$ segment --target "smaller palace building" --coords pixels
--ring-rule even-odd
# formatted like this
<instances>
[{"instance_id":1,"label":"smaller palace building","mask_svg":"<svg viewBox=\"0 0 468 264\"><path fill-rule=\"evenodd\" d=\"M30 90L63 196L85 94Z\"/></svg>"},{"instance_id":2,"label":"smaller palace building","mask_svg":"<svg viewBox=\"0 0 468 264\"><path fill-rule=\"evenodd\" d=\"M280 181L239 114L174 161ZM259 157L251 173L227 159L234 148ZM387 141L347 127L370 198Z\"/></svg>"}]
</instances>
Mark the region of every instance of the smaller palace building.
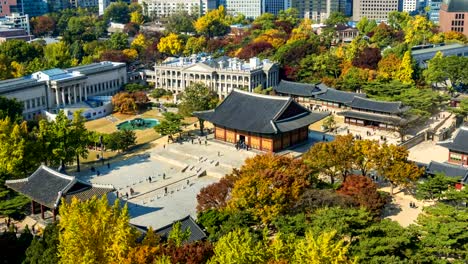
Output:
<instances>
[{"instance_id":1,"label":"smaller palace building","mask_svg":"<svg viewBox=\"0 0 468 264\"><path fill-rule=\"evenodd\" d=\"M320 120L329 115L329 113L313 113L311 112L289 97L283 97L262 95L241 91L236 89L231 92L219 106L213 110L197 112L194 113L199 119L213 123L215 130L215 139L235 144L244 144L252 148L269 152L277 152L308 140L308 126Z\"/></svg>"},{"instance_id":2,"label":"smaller palace building","mask_svg":"<svg viewBox=\"0 0 468 264\"><path fill-rule=\"evenodd\" d=\"M449 153L448 162L453 164L457 164L465 166L468 166L468 127L461 127L458 132L454 138L446 141L440 142L438 144L449 149Z\"/></svg>"},{"instance_id":3,"label":"smaller palace building","mask_svg":"<svg viewBox=\"0 0 468 264\"><path fill-rule=\"evenodd\" d=\"M377 127L383 129L394 129L406 123L407 119L400 117L410 108L402 106L402 102L388 102L376 101L359 97L355 97L348 105L350 110L339 113L345 117L345 123L362 126L368 126Z\"/></svg>"},{"instance_id":4,"label":"smaller palace building","mask_svg":"<svg viewBox=\"0 0 468 264\"><path fill-rule=\"evenodd\" d=\"M110 192L114 191L114 187L110 185L96 185L87 183L79 180L75 177L63 174L43 165L41 165L32 175L26 178L17 180L6 180L6 186L30 198L31 200L31 210L32 214L35 214L38 207L40 208L41 218L45 219L44 213L47 208L51 210L53 215L53 220L55 221L61 199L63 198L69 203L73 197L83 201L87 200L95 196L100 197Z\"/></svg>"}]
</instances>

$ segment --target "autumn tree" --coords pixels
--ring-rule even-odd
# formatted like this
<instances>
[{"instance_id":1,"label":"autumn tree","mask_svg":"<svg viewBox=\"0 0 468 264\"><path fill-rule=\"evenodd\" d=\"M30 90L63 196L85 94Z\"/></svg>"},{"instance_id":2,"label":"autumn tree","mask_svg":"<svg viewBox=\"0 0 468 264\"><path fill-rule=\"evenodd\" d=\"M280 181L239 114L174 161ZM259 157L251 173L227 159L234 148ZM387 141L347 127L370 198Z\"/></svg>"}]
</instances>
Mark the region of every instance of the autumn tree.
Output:
<instances>
[{"instance_id":1,"label":"autumn tree","mask_svg":"<svg viewBox=\"0 0 468 264\"><path fill-rule=\"evenodd\" d=\"M221 209L226 207L229 198L235 182L238 178L238 174L229 174L220 179L219 181L202 188L197 195L197 212L206 211L210 209Z\"/></svg>"},{"instance_id":2,"label":"autumn tree","mask_svg":"<svg viewBox=\"0 0 468 264\"><path fill-rule=\"evenodd\" d=\"M220 239L215 245L213 250L215 255L210 259L209 263L216 264L216 263L223 264L250 263L264 263L267 259L262 243L256 240L248 230L237 229L220 238Z\"/></svg>"},{"instance_id":3,"label":"autumn tree","mask_svg":"<svg viewBox=\"0 0 468 264\"><path fill-rule=\"evenodd\" d=\"M342 136L340 135L336 137L334 141L328 142L320 142L316 144L303 155L304 162L311 168L330 177L330 181L333 185L336 177L341 175L344 180L353 166L354 158L355 154L353 150L354 140L352 135Z\"/></svg>"},{"instance_id":4,"label":"autumn tree","mask_svg":"<svg viewBox=\"0 0 468 264\"><path fill-rule=\"evenodd\" d=\"M319 235L315 234L311 231L308 231L304 239L299 240L296 245L292 262L300 264L313 263L328 263L345 264L354 262L348 256L347 257L350 245L342 238L337 238L337 233L334 231L325 232Z\"/></svg>"},{"instance_id":5,"label":"autumn tree","mask_svg":"<svg viewBox=\"0 0 468 264\"><path fill-rule=\"evenodd\" d=\"M234 184L228 204L228 209L239 211L248 211L267 224L278 215L283 213L289 209L299 198L305 188L311 184L311 180L315 179L312 175L311 171L302 161L282 156L279 157L271 155L259 155L253 158L247 159L245 163L239 171L234 171L234 174L238 174L238 179Z\"/></svg>"},{"instance_id":6,"label":"autumn tree","mask_svg":"<svg viewBox=\"0 0 468 264\"><path fill-rule=\"evenodd\" d=\"M137 104L136 106L135 100L130 93L125 92L122 92L118 93L112 97L112 103L115 111L125 114L131 114L135 113L137 109Z\"/></svg>"},{"instance_id":7,"label":"autumn tree","mask_svg":"<svg viewBox=\"0 0 468 264\"><path fill-rule=\"evenodd\" d=\"M202 36L200 37L189 37L185 46L184 52L183 50L184 55L189 56L193 54L197 54L203 51L206 47L206 38Z\"/></svg>"},{"instance_id":8,"label":"autumn tree","mask_svg":"<svg viewBox=\"0 0 468 264\"><path fill-rule=\"evenodd\" d=\"M35 36L43 36L52 34L53 31L54 33L56 21L50 16L44 15L45 16L40 16L31 18L31 23L32 31Z\"/></svg>"},{"instance_id":9,"label":"autumn tree","mask_svg":"<svg viewBox=\"0 0 468 264\"><path fill-rule=\"evenodd\" d=\"M376 184L368 177L355 175L350 175L345 180L337 191L337 192L341 194L350 196L357 204L366 208L371 212L377 217L379 217L384 206L386 202L385 198L378 192Z\"/></svg>"},{"instance_id":10,"label":"autumn tree","mask_svg":"<svg viewBox=\"0 0 468 264\"><path fill-rule=\"evenodd\" d=\"M204 15L197 19L194 23L195 30L200 34L202 34L209 38L216 36L220 36L224 35L228 32L229 28L226 18L226 11L224 6L219 6L218 9L210 10Z\"/></svg>"},{"instance_id":11,"label":"autumn tree","mask_svg":"<svg viewBox=\"0 0 468 264\"><path fill-rule=\"evenodd\" d=\"M410 51L406 51L403 57L399 68L397 74L398 79L403 83L406 84L413 84L414 82L413 77L413 73L414 73L412 60L411 53Z\"/></svg>"},{"instance_id":12,"label":"autumn tree","mask_svg":"<svg viewBox=\"0 0 468 264\"><path fill-rule=\"evenodd\" d=\"M388 80L397 79L398 73L400 69L401 60L394 54L390 54L386 56L385 56L379 61L378 66L378 78L382 80Z\"/></svg>"},{"instance_id":13,"label":"autumn tree","mask_svg":"<svg viewBox=\"0 0 468 264\"><path fill-rule=\"evenodd\" d=\"M357 55L358 56L353 59L352 64L357 67L369 69L377 69L378 62L380 61L382 57L380 51L380 49L376 48L366 47Z\"/></svg>"},{"instance_id":14,"label":"autumn tree","mask_svg":"<svg viewBox=\"0 0 468 264\"><path fill-rule=\"evenodd\" d=\"M181 39L176 34L172 33L171 32L168 36L161 38L158 47L159 52L168 54L173 55L179 55L182 51L184 47L183 48L183 43Z\"/></svg>"},{"instance_id":15,"label":"autumn tree","mask_svg":"<svg viewBox=\"0 0 468 264\"><path fill-rule=\"evenodd\" d=\"M60 231L59 238L58 253L61 263L119 263L124 260L129 250L132 246L136 238L129 223L129 216L126 204L121 210L117 200L113 206L109 206L107 198L105 196L99 199L95 197L82 203L75 198L68 204L63 200L60 209L60 214L61 218L59 224Z\"/></svg>"},{"instance_id":16,"label":"autumn tree","mask_svg":"<svg viewBox=\"0 0 468 264\"><path fill-rule=\"evenodd\" d=\"M376 166L378 173L388 180L391 186L391 192L392 196L394 187L399 186L407 186L415 181L423 175L423 168L419 168L414 162L408 161L408 151L405 147L401 146L391 145L385 143L381 146L376 159Z\"/></svg>"},{"instance_id":17,"label":"autumn tree","mask_svg":"<svg viewBox=\"0 0 468 264\"><path fill-rule=\"evenodd\" d=\"M261 55L266 54L273 50L273 46L269 43L265 41L255 41L257 42L253 42L249 43L240 50L236 55L241 59L247 60L253 57L263 56Z\"/></svg>"},{"instance_id":18,"label":"autumn tree","mask_svg":"<svg viewBox=\"0 0 468 264\"><path fill-rule=\"evenodd\" d=\"M403 29L405 33L405 42L412 46L422 44L427 44L429 40L433 35L434 24L424 16L418 15L413 18L409 19L406 27Z\"/></svg>"}]
</instances>

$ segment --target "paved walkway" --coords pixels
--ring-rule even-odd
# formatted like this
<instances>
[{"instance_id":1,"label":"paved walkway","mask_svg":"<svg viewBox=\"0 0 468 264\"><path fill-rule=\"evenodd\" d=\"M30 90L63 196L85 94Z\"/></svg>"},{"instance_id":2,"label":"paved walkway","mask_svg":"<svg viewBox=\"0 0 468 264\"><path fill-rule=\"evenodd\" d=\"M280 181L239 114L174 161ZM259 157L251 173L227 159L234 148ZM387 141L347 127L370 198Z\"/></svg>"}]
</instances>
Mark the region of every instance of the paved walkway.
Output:
<instances>
[{"instance_id":1,"label":"paved walkway","mask_svg":"<svg viewBox=\"0 0 468 264\"><path fill-rule=\"evenodd\" d=\"M447 148L437 145L435 141L425 141L409 149L409 159L413 161L429 164L432 161L443 162L447 161L449 152Z\"/></svg>"}]
</instances>

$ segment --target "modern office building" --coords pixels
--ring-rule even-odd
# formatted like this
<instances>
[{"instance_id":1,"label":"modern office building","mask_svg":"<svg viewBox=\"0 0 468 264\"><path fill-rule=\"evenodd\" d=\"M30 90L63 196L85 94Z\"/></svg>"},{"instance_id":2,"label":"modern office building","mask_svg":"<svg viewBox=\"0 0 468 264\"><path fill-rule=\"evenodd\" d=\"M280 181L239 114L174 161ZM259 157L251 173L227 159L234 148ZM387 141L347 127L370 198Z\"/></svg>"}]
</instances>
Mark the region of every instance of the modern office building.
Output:
<instances>
[{"instance_id":1,"label":"modern office building","mask_svg":"<svg viewBox=\"0 0 468 264\"><path fill-rule=\"evenodd\" d=\"M358 21L365 17L378 21L387 21L389 12L395 11L399 11L399 0L353 0L353 12L352 21Z\"/></svg>"},{"instance_id":2,"label":"modern office building","mask_svg":"<svg viewBox=\"0 0 468 264\"><path fill-rule=\"evenodd\" d=\"M0 2L0 16L10 15L13 13L19 13L24 15L27 14L30 18L36 16L41 16L49 11L48 2L47 0L4 0Z\"/></svg>"},{"instance_id":3,"label":"modern office building","mask_svg":"<svg viewBox=\"0 0 468 264\"><path fill-rule=\"evenodd\" d=\"M445 0L442 4L440 10L439 16L439 20L440 30L443 32L451 31L460 32L464 34L464 35L468 37L468 0Z\"/></svg>"},{"instance_id":4,"label":"modern office building","mask_svg":"<svg viewBox=\"0 0 468 264\"><path fill-rule=\"evenodd\" d=\"M261 61L259 58L251 58L249 62L242 61L236 58L230 58L225 56L214 59L209 56L202 56L192 55L191 57L169 58L164 62L155 66L155 74L148 81L153 82L156 88L162 88L177 93L181 92L192 83L200 82L205 84L213 90L223 99L235 88L246 90L250 92L259 85L264 88L271 87L275 87L279 81L279 64L266 60Z\"/></svg>"},{"instance_id":5,"label":"modern office building","mask_svg":"<svg viewBox=\"0 0 468 264\"><path fill-rule=\"evenodd\" d=\"M430 11L427 12L428 18L430 20L435 23L438 23L439 21L439 13L441 5L443 0L427 0L426 4L426 8ZM463 1L465 0L461 0Z\"/></svg>"},{"instance_id":6,"label":"modern office building","mask_svg":"<svg viewBox=\"0 0 468 264\"><path fill-rule=\"evenodd\" d=\"M443 45L429 45L423 46L413 47L411 53L413 60L417 62L419 67L423 68L427 67L427 61L431 59L435 56L437 52L441 52L445 56L468 56L468 45L456 43L453 44Z\"/></svg>"},{"instance_id":7,"label":"modern office building","mask_svg":"<svg viewBox=\"0 0 468 264\"><path fill-rule=\"evenodd\" d=\"M401 11L411 13L417 10L418 6L418 0L403 0L402 3L402 7Z\"/></svg>"},{"instance_id":8,"label":"modern office building","mask_svg":"<svg viewBox=\"0 0 468 264\"><path fill-rule=\"evenodd\" d=\"M123 85L127 83L126 63L105 62L101 62L65 69L52 69L37 72L25 77L0 81L0 95L9 98L15 98L24 103L23 115L25 119L30 120L41 114L45 111L52 113L57 113L59 109L71 108L75 105L81 104L85 107L92 107L92 103L89 102L89 97L96 96L109 96L118 92Z\"/></svg>"},{"instance_id":9,"label":"modern office building","mask_svg":"<svg viewBox=\"0 0 468 264\"><path fill-rule=\"evenodd\" d=\"M254 0L256 1L248 0L225 0L225 6L228 13L233 15L238 14L242 14L249 18L254 19L264 13L271 13L276 15L280 12L278 11L287 9L291 7L291 0Z\"/></svg>"},{"instance_id":10,"label":"modern office building","mask_svg":"<svg viewBox=\"0 0 468 264\"><path fill-rule=\"evenodd\" d=\"M210 6L216 6L211 3L215 0L138 0L138 3L143 6L143 12L147 15L151 17L158 18L170 16L172 14L182 10L187 12L190 14L200 15L204 14L209 10L208 7L210 1Z\"/></svg>"},{"instance_id":11,"label":"modern office building","mask_svg":"<svg viewBox=\"0 0 468 264\"><path fill-rule=\"evenodd\" d=\"M70 7L74 7L76 8L80 7L84 8L89 7L93 7L98 6L99 1L97 0L70 0Z\"/></svg>"}]
</instances>

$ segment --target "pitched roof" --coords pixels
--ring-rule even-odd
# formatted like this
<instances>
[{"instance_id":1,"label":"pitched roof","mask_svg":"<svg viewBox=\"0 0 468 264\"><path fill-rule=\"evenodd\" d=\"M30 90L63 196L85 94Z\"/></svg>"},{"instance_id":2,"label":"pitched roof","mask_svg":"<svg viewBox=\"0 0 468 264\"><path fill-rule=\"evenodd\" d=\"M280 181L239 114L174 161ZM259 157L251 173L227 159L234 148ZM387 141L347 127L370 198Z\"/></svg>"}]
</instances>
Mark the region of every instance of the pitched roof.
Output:
<instances>
[{"instance_id":1,"label":"pitched roof","mask_svg":"<svg viewBox=\"0 0 468 264\"><path fill-rule=\"evenodd\" d=\"M295 129L297 125L308 125L319 119L323 118L321 114L313 113L306 109L290 98L285 97L260 95L234 89L219 106L212 110L197 112L193 114L201 119L218 125L233 129L265 134L276 134L280 132L287 132Z\"/></svg>"},{"instance_id":2,"label":"pitched roof","mask_svg":"<svg viewBox=\"0 0 468 264\"><path fill-rule=\"evenodd\" d=\"M468 168L451 164L446 163L442 163L434 161L431 161L427 167L426 170L427 173L430 174L442 173L449 177L461 177L461 182L465 183L463 184L468 184Z\"/></svg>"},{"instance_id":3,"label":"pitched roof","mask_svg":"<svg viewBox=\"0 0 468 264\"><path fill-rule=\"evenodd\" d=\"M468 1L464 0L444 0L443 2L446 6L447 4L447 12L468 12ZM441 8L443 6L442 4Z\"/></svg>"},{"instance_id":4,"label":"pitched roof","mask_svg":"<svg viewBox=\"0 0 468 264\"><path fill-rule=\"evenodd\" d=\"M338 90L329 87L324 84L319 84L318 87L325 90L325 92L317 95L315 97L320 100L325 101L345 104L350 102L356 97L360 97L364 98L368 96L367 95L363 93L356 93Z\"/></svg>"},{"instance_id":5,"label":"pitched roof","mask_svg":"<svg viewBox=\"0 0 468 264\"><path fill-rule=\"evenodd\" d=\"M358 109L367 110L387 113L392 114L397 114L403 112L407 110L407 108L403 107L401 102L389 102L377 101L365 98L356 97L348 104L351 108Z\"/></svg>"},{"instance_id":6,"label":"pitched roof","mask_svg":"<svg viewBox=\"0 0 468 264\"><path fill-rule=\"evenodd\" d=\"M461 127L458 132L453 139L447 140L448 141L439 142L438 144L451 150L452 150L464 153L468 153L468 127Z\"/></svg>"},{"instance_id":7,"label":"pitched roof","mask_svg":"<svg viewBox=\"0 0 468 264\"><path fill-rule=\"evenodd\" d=\"M162 237L163 239L167 239L175 223L180 222L182 231L187 231L185 230L190 229L190 235L188 239L183 243L190 243L203 240L207 237L205 232L201 228L190 215L178 220L177 220L172 223L162 227L154 231L156 233ZM144 226L134 225L140 232L147 232L148 228Z\"/></svg>"},{"instance_id":8,"label":"pitched roof","mask_svg":"<svg viewBox=\"0 0 468 264\"><path fill-rule=\"evenodd\" d=\"M397 116L391 116L373 113L356 111L348 110L350 111L344 111L339 113L339 115L346 117L359 119L371 121L377 121L383 123L395 125L404 124L408 120L399 117Z\"/></svg>"},{"instance_id":9,"label":"pitched roof","mask_svg":"<svg viewBox=\"0 0 468 264\"><path fill-rule=\"evenodd\" d=\"M10 188L24 195L41 204L50 208L56 208L59 204L60 200L63 196L69 202L73 196L81 200L85 200L90 198L94 195L99 196L115 190L111 185L94 185L80 181L74 177L63 174L43 165L41 165L32 175L27 178L16 180L8 180L5 184Z\"/></svg>"},{"instance_id":10,"label":"pitched roof","mask_svg":"<svg viewBox=\"0 0 468 264\"><path fill-rule=\"evenodd\" d=\"M274 88L275 92L276 92L289 95L307 97L311 97L319 93L323 93L324 91L314 84L300 83L296 82L292 82L284 80L281 80L279 84Z\"/></svg>"}]
</instances>

